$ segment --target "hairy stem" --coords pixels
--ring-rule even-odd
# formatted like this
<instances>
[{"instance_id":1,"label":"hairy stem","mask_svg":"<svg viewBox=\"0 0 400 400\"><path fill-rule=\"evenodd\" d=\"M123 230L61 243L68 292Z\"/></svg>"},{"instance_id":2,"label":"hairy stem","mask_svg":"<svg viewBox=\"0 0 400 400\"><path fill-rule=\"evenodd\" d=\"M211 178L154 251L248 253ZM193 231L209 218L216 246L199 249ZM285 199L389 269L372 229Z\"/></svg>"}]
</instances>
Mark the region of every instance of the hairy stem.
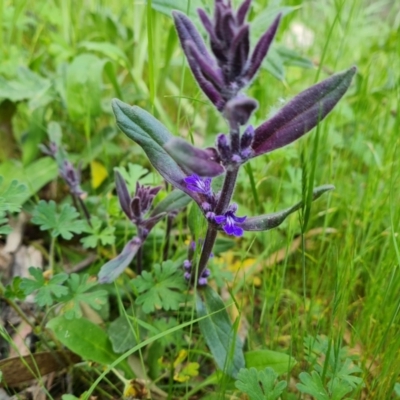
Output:
<instances>
[{"instance_id":1,"label":"hairy stem","mask_svg":"<svg viewBox=\"0 0 400 400\"><path fill-rule=\"evenodd\" d=\"M227 171L224 182L220 197L217 204L215 211L216 214L219 215L225 212L230 203L236 183L239 167L236 167L230 171ZM202 273L206 267L214 246L218 231L217 228L213 222L209 222L205 239L202 249L201 255L196 274L191 275L193 280L200 277Z\"/></svg>"}]
</instances>

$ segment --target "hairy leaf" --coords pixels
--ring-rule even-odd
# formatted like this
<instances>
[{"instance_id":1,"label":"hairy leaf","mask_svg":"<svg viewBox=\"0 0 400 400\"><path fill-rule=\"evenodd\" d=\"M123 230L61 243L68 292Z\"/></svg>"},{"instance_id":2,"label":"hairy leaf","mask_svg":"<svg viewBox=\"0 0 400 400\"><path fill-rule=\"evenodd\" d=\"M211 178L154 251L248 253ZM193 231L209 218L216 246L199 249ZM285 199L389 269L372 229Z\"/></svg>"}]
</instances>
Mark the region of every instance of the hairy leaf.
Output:
<instances>
[{"instance_id":1,"label":"hairy leaf","mask_svg":"<svg viewBox=\"0 0 400 400\"><path fill-rule=\"evenodd\" d=\"M118 126L127 136L142 147L155 169L162 175L165 180L186 193L196 200L200 201L199 195L188 190L184 183L184 179L187 175L166 151L163 146L173 137L170 133L158 120L141 108L136 106L132 107L120 100L114 99L112 105Z\"/></svg>"},{"instance_id":2,"label":"hairy leaf","mask_svg":"<svg viewBox=\"0 0 400 400\"><path fill-rule=\"evenodd\" d=\"M98 275L98 279L99 283L110 283L119 277L132 261L142 244L142 242L139 238L135 237L126 244L122 252L115 258L103 265Z\"/></svg>"},{"instance_id":3,"label":"hairy leaf","mask_svg":"<svg viewBox=\"0 0 400 400\"><path fill-rule=\"evenodd\" d=\"M246 231L264 231L272 229L280 225L289 215L303 207L303 202L301 201L293 206L284 210L269 214L253 217L249 217L242 223L237 225ZM318 199L322 194L326 192L334 189L334 185L324 185L319 187L318 187L313 190L313 200Z\"/></svg>"},{"instance_id":4,"label":"hairy leaf","mask_svg":"<svg viewBox=\"0 0 400 400\"><path fill-rule=\"evenodd\" d=\"M289 144L302 136L313 128L328 115L350 86L352 79L356 72L356 67L353 67L343 72L335 75L305 90L293 99L271 118L258 127L255 131L255 135L252 147L256 156L269 152Z\"/></svg>"},{"instance_id":5,"label":"hairy leaf","mask_svg":"<svg viewBox=\"0 0 400 400\"><path fill-rule=\"evenodd\" d=\"M179 138L173 138L165 144L164 148L176 162L188 172L191 174L196 174L203 177L214 177L223 173L224 169L221 164L213 159L213 152L197 148L184 140Z\"/></svg>"}]
</instances>

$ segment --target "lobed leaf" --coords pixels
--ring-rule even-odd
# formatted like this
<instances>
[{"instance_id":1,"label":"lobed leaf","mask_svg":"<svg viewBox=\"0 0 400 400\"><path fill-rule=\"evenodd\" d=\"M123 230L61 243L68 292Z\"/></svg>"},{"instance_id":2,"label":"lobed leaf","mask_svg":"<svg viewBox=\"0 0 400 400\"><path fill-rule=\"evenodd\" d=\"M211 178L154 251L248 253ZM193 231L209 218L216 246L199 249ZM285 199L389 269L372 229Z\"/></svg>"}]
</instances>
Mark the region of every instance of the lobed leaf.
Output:
<instances>
[{"instance_id":1,"label":"lobed leaf","mask_svg":"<svg viewBox=\"0 0 400 400\"><path fill-rule=\"evenodd\" d=\"M80 216L76 209L68 204L63 204L60 212L57 212L56 203L52 200L48 202L41 200L34 210L32 221L35 224L40 225L40 230L50 230L52 237L60 236L67 240L71 239L74 233L81 233L84 229L84 222L78 219Z\"/></svg>"},{"instance_id":2,"label":"lobed leaf","mask_svg":"<svg viewBox=\"0 0 400 400\"><path fill-rule=\"evenodd\" d=\"M293 206L284 210L269 214L254 217L250 217L246 219L242 224L238 224L243 230L248 231L264 231L272 229L280 225L289 215L303 207L303 201L300 201ZM333 185L324 185L314 189L312 199L315 200L319 198L322 194L335 188Z\"/></svg>"},{"instance_id":3,"label":"lobed leaf","mask_svg":"<svg viewBox=\"0 0 400 400\"><path fill-rule=\"evenodd\" d=\"M277 375L272 368L265 368L264 370L258 371L254 368L248 369L241 369L238 375L238 379L235 383L235 386L240 390L248 395L251 400L277 400L287 386L287 381L281 381L275 384Z\"/></svg>"},{"instance_id":4,"label":"lobed leaf","mask_svg":"<svg viewBox=\"0 0 400 400\"><path fill-rule=\"evenodd\" d=\"M269 152L289 144L301 137L313 128L324 119L342 97L350 86L352 79L356 72L356 66L337 74L313 86L302 92L281 109L278 113L258 127L255 131L255 135L252 147L256 156Z\"/></svg>"},{"instance_id":5,"label":"lobed leaf","mask_svg":"<svg viewBox=\"0 0 400 400\"><path fill-rule=\"evenodd\" d=\"M187 286L180 268L170 260L162 262L162 265L156 264L152 272L145 271L131 282L140 294L136 300L136 304L141 304L143 308L143 312L148 313L155 311L156 309L175 310L179 309L179 304L185 300L185 296L182 292Z\"/></svg>"}]
</instances>

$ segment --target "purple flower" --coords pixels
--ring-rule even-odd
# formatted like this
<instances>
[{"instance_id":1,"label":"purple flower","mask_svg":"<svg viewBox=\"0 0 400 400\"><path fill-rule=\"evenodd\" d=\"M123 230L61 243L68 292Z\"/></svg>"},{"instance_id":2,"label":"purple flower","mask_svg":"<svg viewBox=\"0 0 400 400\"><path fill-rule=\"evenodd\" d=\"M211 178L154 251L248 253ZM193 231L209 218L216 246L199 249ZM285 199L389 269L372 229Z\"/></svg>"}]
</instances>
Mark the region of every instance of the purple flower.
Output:
<instances>
[{"instance_id":1,"label":"purple flower","mask_svg":"<svg viewBox=\"0 0 400 400\"><path fill-rule=\"evenodd\" d=\"M234 214L237 210L237 204L231 204L226 212L222 215L218 215L214 217L214 221L218 224L222 226L223 230L229 235L235 236L239 237L243 235L243 230L238 224L242 223L246 220L246 216L242 217L238 217Z\"/></svg>"},{"instance_id":2,"label":"purple flower","mask_svg":"<svg viewBox=\"0 0 400 400\"><path fill-rule=\"evenodd\" d=\"M197 175L198 174L194 174L189 176L184 179L187 188L192 191L195 192L203 194L207 196L212 196L211 182L211 178L202 178Z\"/></svg>"}]
</instances>

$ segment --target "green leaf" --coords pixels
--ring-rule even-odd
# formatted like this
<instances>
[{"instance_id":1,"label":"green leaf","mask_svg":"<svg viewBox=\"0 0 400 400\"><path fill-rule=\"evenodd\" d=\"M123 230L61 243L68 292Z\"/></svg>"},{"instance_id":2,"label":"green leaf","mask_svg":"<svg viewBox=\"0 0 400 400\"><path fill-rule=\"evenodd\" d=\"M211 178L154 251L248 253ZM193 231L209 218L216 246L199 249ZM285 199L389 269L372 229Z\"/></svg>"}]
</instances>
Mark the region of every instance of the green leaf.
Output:
<instances>
[{"instance_id":1,"label":"green leaf","mask_svg":"<svg viewBox=\"0 0 400 400\"><path fill-rule=\"evenodd\" d=\"M275 381L278 376L271 367L258 372L254 367L249 369L241 369L238 375L235 385L238 389L247 394L251 400L277 400L287 386L287 381L281 381L275 384Z\"/></svg>"},{"instance_id":2,"label":"green leaf","mask_svg":"<svg viewBox=\"0 0 400 400\"><path fill-rule=\"evenodd\" d=\"M160 177L155 173L150 173L148 169L140 165L136 164L129 163L127 168L121 167L113 168L121 174L127 185L130 193L134 193L136 189L136 185L138 181L143 185L156 185L160 183Z\"/></svg>"},{"instance_id":3,"label":"green leaf","mask_svg":"<svg viewBox=\"0 0 400 400\"><path fill-rule=\"evenodd\" d=\"M103 84L102 79L102 74L104 66L107 62L92 54L79 54L68 67L66 78L66 99L68 108L68 112L72 120L77 120L85 117L89 115L93 117L100 115L102 111L101 107L102 89Z\"/></svg>"},{"instance_id":4,"label":"green leaf","mask_svg":"<svg viewBox=\"0 0 400 400\"><path fill-rule=\"evenodd\" d=\"M179 210L185 207L190 203L192 199L180 190L174 190L168 194L163 200L158 203L151 213L151 217L165 212L166 213Z\"/></svg>"},{"instance_id":5,"label":"green leaf","mask_svg":"<svg viewBox=\"0 0 400 400\"><path fill-rule=\"evenodd\" d=\"M199 8L203 8L204 4L201 0L182 0L178 1L174 0L152 0L151 4L153 9L164 14L169 17L171 17L171 12L174 10L178 10L185 13L189 10L189 14L188 15L194 18L198 19L196 11ZM188 6L190 3L190 9Z\"/></svg>"},{"instance_id":6,"label":"green leaf","mask_svg":"<svg viewBox=\"0 0 400 400\"><path fill-rule=\"evenodd\" d=\"M303 201L300 201L293 206L284 210L269 214L254 217L250 217L245 220L240 226L246 231L264 231L272 229L280 225L289 215L303 207ZM312 201L318 199L322 194L335 188L333 185L324 185L315 188L313 191Z\"/></svg>"},{"instance_id":7,"label":"green leaf","mask_svg":"<svg viewBox=\"0 0 400 400\"><path fill-rule=\"evenodd\" d=\"M143 312L148 313L155 311L156 309L175 310L179 309L179 304L185 300L185 295L181 292L188 287L183 276L183 272L179 266L169 260L162 263L162 265L156 264L151 272L143 271L141 275L131 281L134 286L140 294L136 299L136 303L143 305Z\"/></svg>"},{"instance_id":8,"label":"green leaf","mask_svg":"<svg viewBox=\"0 0 400 400\"><path fill-rule=\"evenodd\" d=\"M284 353L268 350L257 350L253 351L249 351L244 354L246 362L246 367L249 368L253 367L258 370L262 370L267 367L271 368L279 375L289 372L296 364L296 360L292 357Z\"/></svg>"},{"instance_id":9,"label":"green leaf","mask_svg":"<svg viewBox=\"0 0 400 400\"><path fill-rule=\"evenodd\" d=\"M61 285L68 279L67 273L61 273L54 276L48 281L43 275L43 271L39 268L29 267L29 273L34 279L23 278L20 284L20 287L24 292L26 296L36 291L35 301L40 307L51 306L55 300L54 297L59 298L67 294L69 289Z\"/></svg>"},{"instance_id":10,"label":"green leaf","mask_svg":"<svg viewBox=\"0 0 400 400\"><path fill-rule=\"evenodd\" d=\"M51 86L51 80L40 77L40 76L26 67L18 67L15 79L10 80L0 76L0 99L8 99L13 102L16 102L24 100L30 100L31 106L40 104L42 106L48 103L51 98L48 98L48 92Z\"/></svg>"},{"instance_id":11,"label":"green leaf","mask_svg":"<svg viewBox=\"0 0 400 400\"><path fill-rule=\"evenodd\" d=\"M6 298L11 299L17 299L22 300L26 298L25 292L24 291L21 287L22 278L18 276L13 278L12 282L6 286L5 292L4 294Z\"/></svg>"},{"instance_id":12,"label":"green leaf","mask_svg":"<svg viewBox=\"0 0 400 400\"><path fill-rule=\"evenodd\" d=\"M4 215L4 212L0 212L0 235L7 235L12 232L12 230L10 226L8 226L8 217L7 219Z\"/></svg>"},{"instance_id":13,"label":"green leaf","mask_svg":"<svg viewBox=\"0 0 400 400\"><path fill-rule=\"evenodd\" d=\"M62 205L60 213L57 212L56 203L53 201L48 202L41 200L35 208L33 214L32 222L35 224L40 225L40 230L51 230L51 236L54 237L60 236L67 240L71 239L74 233L80 233L84 230L84 225L83 221L77 219L80 217L76 209L68 204Z\"/></svg>"},{"instance_id":14,"label":"green leaf","mask_svg":"<svg viewBox=\"0 0 400 400\"><path fill-rule=\"evenodd\" d=\"M103 246L107 245L111 245L115 243L115 234L114 236L115 227L111 226L107 226L104 228L102 228L103 222L97 217L95 216L91 218L91 226L87 223L84 228L84 232L91 234L81 239L81 242L85 248L93 248L97 247L100 242Z\"/></svg>"},{"instance_id":15,"label":"green leaf","mask_svg":"<svg viewBox=\"0 0 400 400\"><path fill-rule=\"evenodd\" d=\"M311 375L309 373L305 372L300 373L299 377L302 383L295 384L296 386L300 391L300 392L309 394L317 400L329 400L330 398L328 393L324 387L320 375L314 370Z\"/></svg>"},{"instance_id":16,"label":"green leaf","mask_svg":"<svg viewBox=\"0 0 400 400\"><path fill-rule=\"evenodd\" d=\"M22 202L25 196L27 189L26 185L22 184L16 180L12 180L8 186L4 184L4 178L0 175L0 212L19 212L21 208Z\"/></svg>"},{"instance_id":17,"label":"green leaf","mask_svg":"<svg viewBox=\"0 0 400 400\"><path fill-rule=\"evenodd\" d=\"M78 47L81 47L88 51L97 52L120 64L121 66L125 66L129 65L129 61L126 55L119 47L112 43L108 42L100 42L84 41L79 43Z\"/></svg>"},{"instance_id":18,"label":"green leaf","mask_svg":"<svg viewBox=\"0 0 400 400\"><path fill-rule=\"evenodd\" d=\"M114 362L117 357L113 351L107 335L99 326L84 318L69 320L62 316L60 316L51 320L47 323L46 327L52 330L59 341L69 349L83 358L83 359L93 361L104 365L108 365Z\"/></svg>"},{"instance_id":19,"label":"green leaf","mask_svg":"<svg viewBox=\"0 0 400 400\"><path fill-rule=\"evenodd\" d=\"M199 326L202 333L218 367L230 376L236 377L240 369L245 367L245 361L242 348L243 344L234 329L230 320L224 304L222 300L217 293L213 291L209 286L204 291L198 292L197 301L197 311L198 317L210 316L199 321Z\"/></svg>"},{"instance_id":20,"label":"green leaf","mask_svg":"<svg viewBox=\"0 0 400 400\"><path fill-rule=\"evenodd\" d=\"M115 353L123 353L128 350L137 345L137 341L132 330L131 326L127 320L127 319L124 315L119 317L111 323L108 329L108 334L112 344L113 349Z\"/></svg>"},{"instance_id":21,"label":"green leaf","mask_svg":"<svg viewBox=\"0 0 400 400\"><path fill-rule=\"evenodd\" d=\"M56 162L51 157L44 157L27 165L22 165L18 162L14 160L9 160L0 164L0 173L4 178L3 184L6 186L10 184L13 179L18 180L20 184L24 184L28 189L18 197L18 202L14 203L14 206L20 206L28 200L31 196L35 194L44 186L51 181L56 178L58 174L58 170Z\"/></svg>"},{"instance_id":22,"label":"green leaf","mask_svg":"<svg viewBox=\"0 0 400 400\"><path fill-rule=\"evenodd\" d=\"M103 305L107 302L107 291L103 290L91 291L92 287L97 286L97 281L89 281L89 275L86 274L80 277L78 274L72 273L68 280L67 284L69 288L69 293L59 300L64 303L61 311L66 319L70 320L74 318L82 318L82 311L80 305L81 303L85 303L90 307L96 310L100 310Z\"/></svg>"}]
</instances>

